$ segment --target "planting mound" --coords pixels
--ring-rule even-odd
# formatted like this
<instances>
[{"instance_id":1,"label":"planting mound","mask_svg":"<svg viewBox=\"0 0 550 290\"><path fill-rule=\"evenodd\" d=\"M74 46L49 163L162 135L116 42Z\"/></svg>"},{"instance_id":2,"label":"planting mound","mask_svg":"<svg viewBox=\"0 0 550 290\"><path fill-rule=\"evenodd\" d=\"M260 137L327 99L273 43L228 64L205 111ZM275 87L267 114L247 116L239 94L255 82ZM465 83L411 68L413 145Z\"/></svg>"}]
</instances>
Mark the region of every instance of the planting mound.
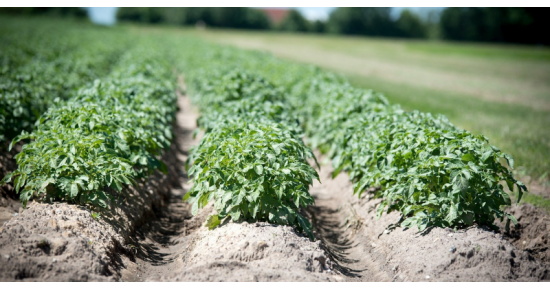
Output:
<instances>
[{"instance_id":1,"label":"planting mound","mask_svg":"<svg viewBox=\"0 0 550 290\"><path fill-rule=\"evenodd\" d=\"M544 262L544 258L533 255L519 247L515 246L501 234L483 227L473 226L463 230L455 231L451 229L435 228L420 232L415 228L408 229L393 226L399 222L400 214L396 212L385 214L377 221L376 216L376 206L380 203L379 199L369 199L368 196L360 199L352 195L353 189L348 176L341 175L331 180L332 167L324 164L320 174L322 184L316 183L312 189L312 193L317 201L317 205L332 204L340 216L341 225L355 230L353 239L369 245L359 245L367 248L372 259L381 269L390 270L394 280L407 281L533 281L550 280L550 265ZM535 225L527 223L522 227L538 228L532 232L540 232L541 223ZM545 237L532 241L533 246L542 243Z\"/></svg>"},{"instance_id":2,"label":"planting mound","mask_svg":"<svg viewBox=\"0 0 550 290\"><path fill-rule=\"evenodd\" d=\"M312 242L306 236L297 234L292 227L272 225L264 222L254 223L225 223L213 230L209 230L202 225L214 211L212 202L192 218L191 207L188 203L182 203L181 199L192 186L186 182L190 179L184 174L179 180L185 190L172 190L171 202L156 211L156 218L152 218L148 224L138 229L134 238L135 251L127 253L122 258L121 281L341 281L343 277L331 271L331 261L323 250L320 241ZM191 146L197 144L200 139L191 140L191 134L196 128L197 113L192 110L188 99L180 96L179 100L181 109L177 114L176 142L181 149L178 159L184 160Z\"/></svg>"},{"instance_id":3,"label":"planting mound","mask_svg":"<svg viewBox=\"0 0 550 290\"><path fill-rule=\"evenodd\" d=\"M530 204L522 204L513 206L509 209L511 213L515 215L518 219L519 225L511 229L510 233L505 235L517 248L527 252L537 259L547 264L550 264L550 217L546 211L539 209Z\"/></svg>"},{"instance_id":4,"label":"planting mound","mask_svg":"<svg viewBox=\"0 0 550 290\"><path fill-rule=\"evenodd\" d=\"M126 242L136 227L146 222L154 207L159 207L176 179L178 169L173 156L178 148L172 146L171 150L165 153L163 159L169 169L168 175L158 173L151 176L146 183L141 183L136 187L130 187L125 193L127 199L118 201L114 211L102 211L98 220L92 218L91 210L87 208L63 203L45 204L33 202L17 216L10 219L0 230L0 280L5 281L23 280L28 281L106 281L118 279L117 252L131 251Z\"/></svg>"},{"instance_id":5,"label":"planting mound","mask_svg":"<svg viewBox=\"0 0 550 290\"><path fill-rule=\"evenodd\" d=\"M183 255L185 270L176 274L174 280L179 281L338 281L343 278L331 274L331 263L325 253L320 246L320 241L312 242L305 236L298 236L292 227L268 224L263 222L253 223L235 223L231 222L212 231L202 227L191 237L193 248Z\"/></svg>"}]
</instances>

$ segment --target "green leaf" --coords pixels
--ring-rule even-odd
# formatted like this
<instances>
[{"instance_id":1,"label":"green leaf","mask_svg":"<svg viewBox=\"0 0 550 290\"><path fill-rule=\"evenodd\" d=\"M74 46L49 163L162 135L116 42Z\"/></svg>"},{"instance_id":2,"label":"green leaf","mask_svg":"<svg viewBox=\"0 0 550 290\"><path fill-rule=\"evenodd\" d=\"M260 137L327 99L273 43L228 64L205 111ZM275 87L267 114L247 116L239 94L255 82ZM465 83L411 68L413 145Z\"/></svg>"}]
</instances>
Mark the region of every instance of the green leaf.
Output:
<instances>
[{"instance_id":1,"label":"green leaf","mask_svg":"<svg viewBox=\"0 0 550 290\"><path fill-rule=\"evenodd\" d=\"M510 167L510 168L514 169L514 159L509 154L505 154L503 155L504 157L507 161L507 162Z\"/></svg>"},{"instance_id":2,"label":"green leaf","mask_svg":"<svg viewBox=\"0 0 550 290\"><path fill-rule=\"evenodd\" d=\"M471 161L475 161L475 157L472 154L468 153L463 155L462 156L462 161L467 161L465 162Z\"/></svg>"},{"instance_id":3,"label":"green leaf","mask_svg":"<svg viewBox=\"0 0 550 290\"><path fill-rule=\"evenodd\" d=\"M234 206L229 213L233 221L238 221L240 217L241 213L241 212L238 206Z\"/></svg>"},{"instance_id":4,"label":"green leaf","mask_svg":"<svg viewBox=\"0 0 550 290\"><path fill-rule=\"evenodd\" d=\"M218 215L209 215L205 223L205 226L208 227L209 230L212 230L218 226L219 226L221 221L220 220Z\"/></svg>"},{"instance_id":5,"label":"green leaf","mask_svg":"<svg viewBox=\"0 0 550 290\"><path fill-rule=\"evenodd\" d=\"M518 222L516 218L515 217L515 216L508 214L507 215L508 219L512 221L514 224L515 225L517 225Z\"/></svg>"},{"instance_id":6,"label":"green leaf","mask_svg":"<svg viewBox=\"0 0 550 290\"><path fill-rule=\"evenodd\" d=\"M257 165L255 165L254 168L255 172L259 175L262 175L263 173L263 166L259 164Z\"/></svg>"},{"instance_id":7,"label":"green leaf","mask_svg":"<svg viewBox=\"0 0 550 290\"><path fill-rule=\"evenodd\" d=\"M70 194L71 198L75 198L78 194L79 191L78 186L76 183L73 183L71 186L71 190Z\"/></svg>"}]
</instances>

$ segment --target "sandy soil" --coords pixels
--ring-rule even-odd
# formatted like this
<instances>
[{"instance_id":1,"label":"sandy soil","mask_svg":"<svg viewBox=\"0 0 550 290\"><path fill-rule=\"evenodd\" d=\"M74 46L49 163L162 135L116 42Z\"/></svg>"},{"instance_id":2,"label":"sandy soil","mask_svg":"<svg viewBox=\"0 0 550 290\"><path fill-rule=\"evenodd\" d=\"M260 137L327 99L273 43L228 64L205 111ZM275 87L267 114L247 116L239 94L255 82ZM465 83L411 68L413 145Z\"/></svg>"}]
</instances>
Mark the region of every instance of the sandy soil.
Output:
<instances>
[{"instance_id":1,"label":"sandy soil","mask_svg":"<svg viewBox=\"0 0 550 290\"><path fill-rule=\"evenodd\" d=\"M506 238L519 249L529 253L538 260L546 264L546 269L549 269L550 259L550 216L544 210L537 208L530 204L513 205L509 210L518 220L518 227L512 227L509 233L505 233L504 236ZM499 227L504 228L502 224Z\"/></svg>"}]
</instances>

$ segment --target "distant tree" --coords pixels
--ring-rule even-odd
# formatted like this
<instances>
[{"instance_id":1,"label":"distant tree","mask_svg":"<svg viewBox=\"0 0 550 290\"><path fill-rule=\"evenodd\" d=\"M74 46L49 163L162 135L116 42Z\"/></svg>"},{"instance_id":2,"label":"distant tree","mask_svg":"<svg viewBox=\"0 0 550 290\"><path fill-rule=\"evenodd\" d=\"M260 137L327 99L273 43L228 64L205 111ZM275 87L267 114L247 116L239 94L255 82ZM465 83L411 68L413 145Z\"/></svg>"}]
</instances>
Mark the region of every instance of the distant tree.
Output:
<instances>
[{"instance_id":1,"label":"distant tree","mask_svg":"<svg viewBox=\"0 0 550 290\"><path fill-rule=\"evenodd\" d=\"M142 8L122 7L117 12L117 19L121 21L126 21L152 23L159 23L163 22L178 25L194 25L199 22L209 26L248 29L265 29L269 28L269 21L266 15L259 10L243 7L184 7L180 8L176 7L172 8Z\"/></svg>"},{"instance_id":2,"label":"distant tree","mask_svg":"<svg viewBox=\"0 0 550 290\"><path fill-rule=\"evenodd\" d=\"M252 29L265 29L269 28L269 21L265 15L265 14L258 10L244 7L223 7L219 8L213 8L213 16L212 23L205 22L214 26L223 27L237 28Z\"/></svg>"},{"instance_id":3,"label":"distant tree","mask_svg":"<svg viewBox=\"0 0 550 290\"><path fill-rule=\"evenodd\" d=\"M186 18L187 8L185 7L172 7L170 8L162 8L163 20L167 23L175 25L186 25Z\"/></svg>"},{"instance_id":4,"label":"distant tree","mask_svg":"<svg viewBox=\"0 0 550 290\"><path fill-rule=\"evenodd\" d=\"M396 22L396 26L400 37L417 38L426 38L427 34L427 27L418 16L409 10L405 9L407 10L403 10L399 18Z\"/></svg>"},{"instance_id":5,"label":"distant tree","mask_svg":"<svg viewBox=\"0 0 550 290\"><path fill-rule=\"evenodd\" d=\"M508 42L532 44L550 44L550 35L547 31L547 27L550 27L549 8L532 8L510 7L504 7L502 8L447 8L442 12L440 20L440 30L443 38L448 40L471 41L500 42Z\"/></svg>"},{"instance_id":6,"label":"distant tree","mask_svg":"<svg viewBox=\"0 0 550 290\"><path fill-rule=\"evenodd\" d=\"M283 31L300 32L307 32L309 29L309 24L308 20L304 18L300 12L294 9L291 9L286 16L279 25L278 29Z\"/></svg>"},{"instance_id":7,"label":"distant tree","mask_svg":"<svg viewBox=\"0 0 550 290\"><path fill-rule=\"evenodd\" d=\"M186 9L185 20L185 24L192 25L196 24L197 22L201 21L209 25L214 25L215 21L214 20L214 15L213 8L205 7L190 7Z\"/></svg>"},{"instance_id":8,"label":"distant tree","mask_svg":"<svg viewBox=\"0 0 550 290\"><path fill-rule=\"evenodd\" d=\"M315 21L311 23L310 30L311 32L318 33L323 33L327 32L326 23L326 22L319 20L315 20Z\"/></svg>"},{"instance_id":9,"label":"distant tree","mask_svg":"<svg viewBox=\"0 0 550 290\"><path fill-rule=\"evenodd\" d=\"M257 9L248 9L247 18L247 22L249 23L249 27L247 28L256 29L269 29L270 27L270 21L266 14L263 12Z\"/></svg>"},{"instance_id":10,"label":"distant tree","mask_svg":"<svg viewBox=\"0 0 550 290\"><path fill-rule=\"evenodd\" d=\"M23 15L42 15L56 17L64 17L87 18L88 14L85 8L73 7L12 7L14 8L6 7L2 7L0 10L0 14Z\"/></svg>"},{"instance_id":11,"label":"distant tree","mask_svg":"<svg viewBox=\"0 0 550 290\"><path fill-rule=\"evenodd\" d=\"M140 7L120 7L117 11L116 18L120 21L140 22L147 23L157 23L164 22L163 14L162 12L162 8Z\"/></svg>"},{"instance_id":12,"label":"distant tree","mask_svg":"<svg viewBox=\"0 0 550 290\"><path fill-rule=\"evenodd\" d=\"M375 7L339 7L331 13L327 24L329 32L333 33L342 34L368 35L371 36L398 36L398 31L390 16L391 8Z\"/></svg>"}]
</instances>

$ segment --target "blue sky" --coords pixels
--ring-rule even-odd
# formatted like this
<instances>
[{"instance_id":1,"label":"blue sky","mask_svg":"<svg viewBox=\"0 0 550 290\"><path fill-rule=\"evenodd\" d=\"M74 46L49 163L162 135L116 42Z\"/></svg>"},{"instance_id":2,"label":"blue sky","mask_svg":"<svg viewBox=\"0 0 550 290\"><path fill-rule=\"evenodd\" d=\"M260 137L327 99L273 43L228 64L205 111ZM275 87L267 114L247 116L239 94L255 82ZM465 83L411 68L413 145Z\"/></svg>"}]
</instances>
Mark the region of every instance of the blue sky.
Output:
<instances>
[{"instance_id":1,"label":"blue sky","mask_svg":"<svg viewBox=\"0 0 550 290\"><path fill-rule=\"evenodd\" d=\"M93 22L100 24L111 25L116 22L115 16L117 7L88 7L90 17ZM312 20L326 20L331 12L337 7L296 7L307 19ZM393 17L397 18L402 10L406 8L410 9L416 12L422 12L420 11L425 10L442 9L440 8L433 8L411 7L395 7L392 12Z\"/></svg>"},{"instance_id":2,"label":"blue sky","mask_svg":"<svg viewBox=\"0 0 550 290\"><path fill-rule=\"evenodd\" d=\"M90 18L94 23L102 24L107 25L111 25L115 23L116 21L116 13L117 7L89 7L88 10Z\"/></svg>"}]
</instances>

